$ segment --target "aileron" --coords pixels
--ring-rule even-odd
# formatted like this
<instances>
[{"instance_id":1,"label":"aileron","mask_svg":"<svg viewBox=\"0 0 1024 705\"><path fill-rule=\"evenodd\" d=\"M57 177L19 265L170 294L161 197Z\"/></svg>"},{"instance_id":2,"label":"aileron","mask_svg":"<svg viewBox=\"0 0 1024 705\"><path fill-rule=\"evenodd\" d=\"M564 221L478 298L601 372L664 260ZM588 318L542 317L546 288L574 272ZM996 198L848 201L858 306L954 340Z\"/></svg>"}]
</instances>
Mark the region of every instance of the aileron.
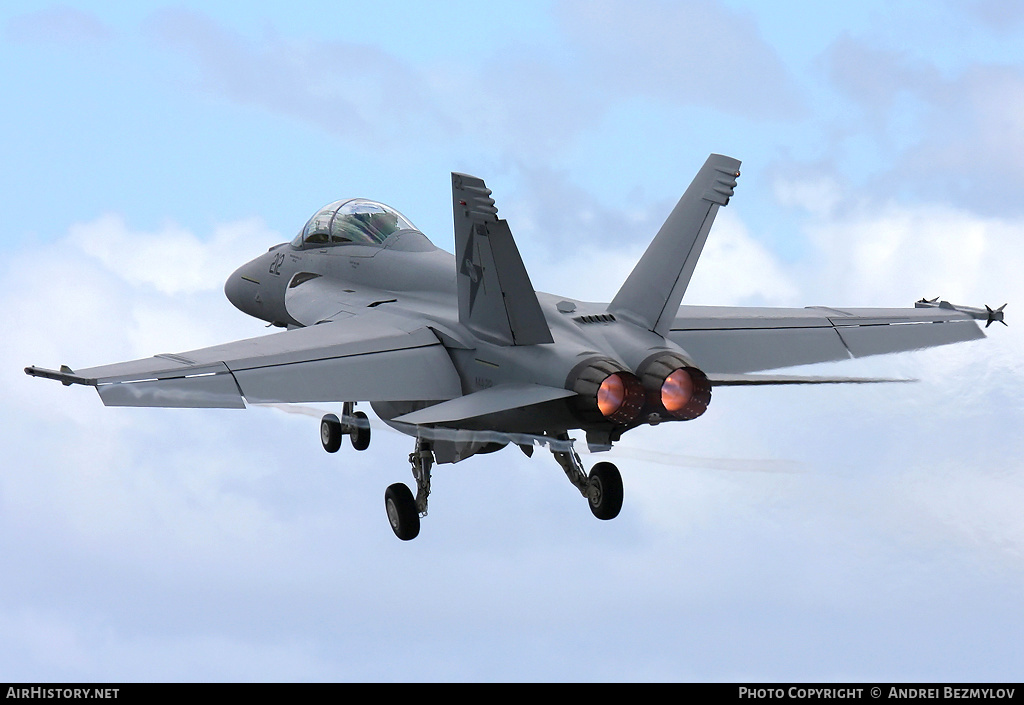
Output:
<instances>
[{"instance_id":1,"label":"aileron","mask_svg":"<svg viewBox=\"0 0 1024 705\"><path fill-rule=\"evenodd\" d=\"M748 372L912 350L983 338L984 334L968 314L952 309L844 309L825 307L808 307L803 309L726 307L694 307L682 306L668 336L695 358L705 371L728 373Z\"/></svg>"}]
</instances>

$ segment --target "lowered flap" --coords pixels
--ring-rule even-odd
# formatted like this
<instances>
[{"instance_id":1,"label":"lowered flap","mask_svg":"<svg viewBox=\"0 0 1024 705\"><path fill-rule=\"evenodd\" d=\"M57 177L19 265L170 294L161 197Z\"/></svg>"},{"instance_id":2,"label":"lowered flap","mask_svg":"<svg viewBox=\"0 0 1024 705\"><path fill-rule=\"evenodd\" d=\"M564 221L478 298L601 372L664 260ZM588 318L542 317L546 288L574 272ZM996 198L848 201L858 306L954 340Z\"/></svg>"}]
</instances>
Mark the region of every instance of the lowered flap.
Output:
<instances>
[{"instance_id":1,"label":"lowered flap","mask_svg":"<svg viewBox=\"0 0 1024 705\"><path fill-rule=\"evenodd\" d=\"M98 382L95 387L105 406L184 408L245 408L238 386L224 363L191 369L189 374L162 372L156 379L118 382Z\"/></svg>"}]
</instances>

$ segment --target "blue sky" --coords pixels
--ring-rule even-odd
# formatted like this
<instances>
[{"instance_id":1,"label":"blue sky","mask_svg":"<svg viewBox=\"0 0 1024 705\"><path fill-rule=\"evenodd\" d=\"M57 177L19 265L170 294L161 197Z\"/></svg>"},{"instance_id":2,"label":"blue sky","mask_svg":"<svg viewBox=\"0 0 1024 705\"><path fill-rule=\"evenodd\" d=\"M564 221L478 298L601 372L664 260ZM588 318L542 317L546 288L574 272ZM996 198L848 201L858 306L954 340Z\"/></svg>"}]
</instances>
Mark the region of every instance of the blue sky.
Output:
<instances>
[{"instance_id":1,"label":"blue sky","mask_svg":"<svg viewBox=\"0 0 1024 705\"><path fill-rule=\"evenodd\" d=\"M0 210L0 295L9 320L2 355L4 469L0 473L0 676L9 680L1012 680L1020 677L1024 560L1021 334L1014 317L1024 259L1024 10L995 1L924 3L568 2L476 3L295 3L286 8L221 4L20 3L0 10ZM318 447L316 410L190 411L104 408L94 394L26 378L24 365L81 367L187 349L265 332L223 299L222 282L235 267L294 234L316 208L340 197L363 196L393 204L442 247L451 248L449 171L467 171L488 180L538 289L608 301L709 152L727 153L745 162L736 197L720 216L686 298L690 304L906 306L926 294L972 305L1009 303L1008 322L977 343L828 368L846 374L903 374L923 381L894 388L721 390L699 421L632 432L614 452L626 484L626 507L615 522L595 522L550 457L506 451L438 469L423 534L409 545L394 540L381 507L384 487L408 478L409 440L377 425L370 451L329 456Z\"/></svg>"}]
</instances>

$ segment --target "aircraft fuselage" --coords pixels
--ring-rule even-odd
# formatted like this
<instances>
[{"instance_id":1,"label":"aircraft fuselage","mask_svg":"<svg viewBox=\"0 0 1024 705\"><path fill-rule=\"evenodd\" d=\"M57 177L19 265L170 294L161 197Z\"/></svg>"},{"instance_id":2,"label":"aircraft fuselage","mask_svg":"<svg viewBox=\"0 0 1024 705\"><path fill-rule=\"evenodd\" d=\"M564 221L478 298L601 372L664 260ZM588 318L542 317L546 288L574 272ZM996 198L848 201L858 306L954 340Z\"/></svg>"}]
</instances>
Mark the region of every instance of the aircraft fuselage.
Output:
<instances>
[{"instance_id":1,"label":"aircraft fuselage","mask_svg":"<svg viewBox=\"0 0 1024 705\"><path fill-rule=\"evenodd\" d=\"M455 256L432 245L419 231L405 231L393 235L382 247L355 244L305 249L284 242L239 268L227 281L224 291L232 304L247 314L281 327L309 326L318 322L310 317L299 321L289 307L289 290L298 291L304 279L315 276L330 280L344 296L352 314L369 313L413 321L431 328L443 342L461 381L463 395L505 385L539 385L573 390L574 376L594 360L612 360L620 370L638 371L651 356L671 352L688 360L683 351L660 335L606 314L606 304L588 303L537 291L537 299L553 340L550 344L510 345L485 339L461 323L458 309ZM588 418L564 398L519 409L461 419L454 425L466 429L504 428L511 432L541 434L584 428L593 446L606 446L625 430L641 423L674 420L655 411L624 423L615 423L592 414ZM374 403L374 410L386 421L444 400ZM333 325L346 325L333 311L328 311Z\"/></svg>"}]
</instances>

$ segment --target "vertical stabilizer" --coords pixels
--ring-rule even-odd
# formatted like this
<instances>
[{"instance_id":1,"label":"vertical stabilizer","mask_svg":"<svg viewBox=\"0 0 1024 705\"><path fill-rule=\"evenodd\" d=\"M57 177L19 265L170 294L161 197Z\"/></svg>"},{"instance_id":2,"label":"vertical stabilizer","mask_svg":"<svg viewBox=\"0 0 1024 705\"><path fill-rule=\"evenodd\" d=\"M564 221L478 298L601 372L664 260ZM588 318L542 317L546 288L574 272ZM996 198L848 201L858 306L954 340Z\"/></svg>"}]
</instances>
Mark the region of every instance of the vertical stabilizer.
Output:
<instances>
[{"instance_id":1,"label":"vertical stabilizer","mask_svg":"<svg viewBox=\"0 0 1024 705\"><path fill-rule=\"evenodd\" d=\"M459 311L460 322L482 338L504 345L525 345L554 342L519 252L506 221L497 219L497 209L483 180L464 174L452 173L453 206Z\"/></svg>"},{"instance_id":2,"label":"vertical stabilizer","mask_svg":"<svg viewBox=\"0 0 1024 705\"><path fill-rule=\"evenodd\" d=\"M741 162L729 157L711 154L677 204L642 257L608 307L610 312L665 337L676 314L719 207L726 205L733 193Z\"/></svg>"}]
</instances>

